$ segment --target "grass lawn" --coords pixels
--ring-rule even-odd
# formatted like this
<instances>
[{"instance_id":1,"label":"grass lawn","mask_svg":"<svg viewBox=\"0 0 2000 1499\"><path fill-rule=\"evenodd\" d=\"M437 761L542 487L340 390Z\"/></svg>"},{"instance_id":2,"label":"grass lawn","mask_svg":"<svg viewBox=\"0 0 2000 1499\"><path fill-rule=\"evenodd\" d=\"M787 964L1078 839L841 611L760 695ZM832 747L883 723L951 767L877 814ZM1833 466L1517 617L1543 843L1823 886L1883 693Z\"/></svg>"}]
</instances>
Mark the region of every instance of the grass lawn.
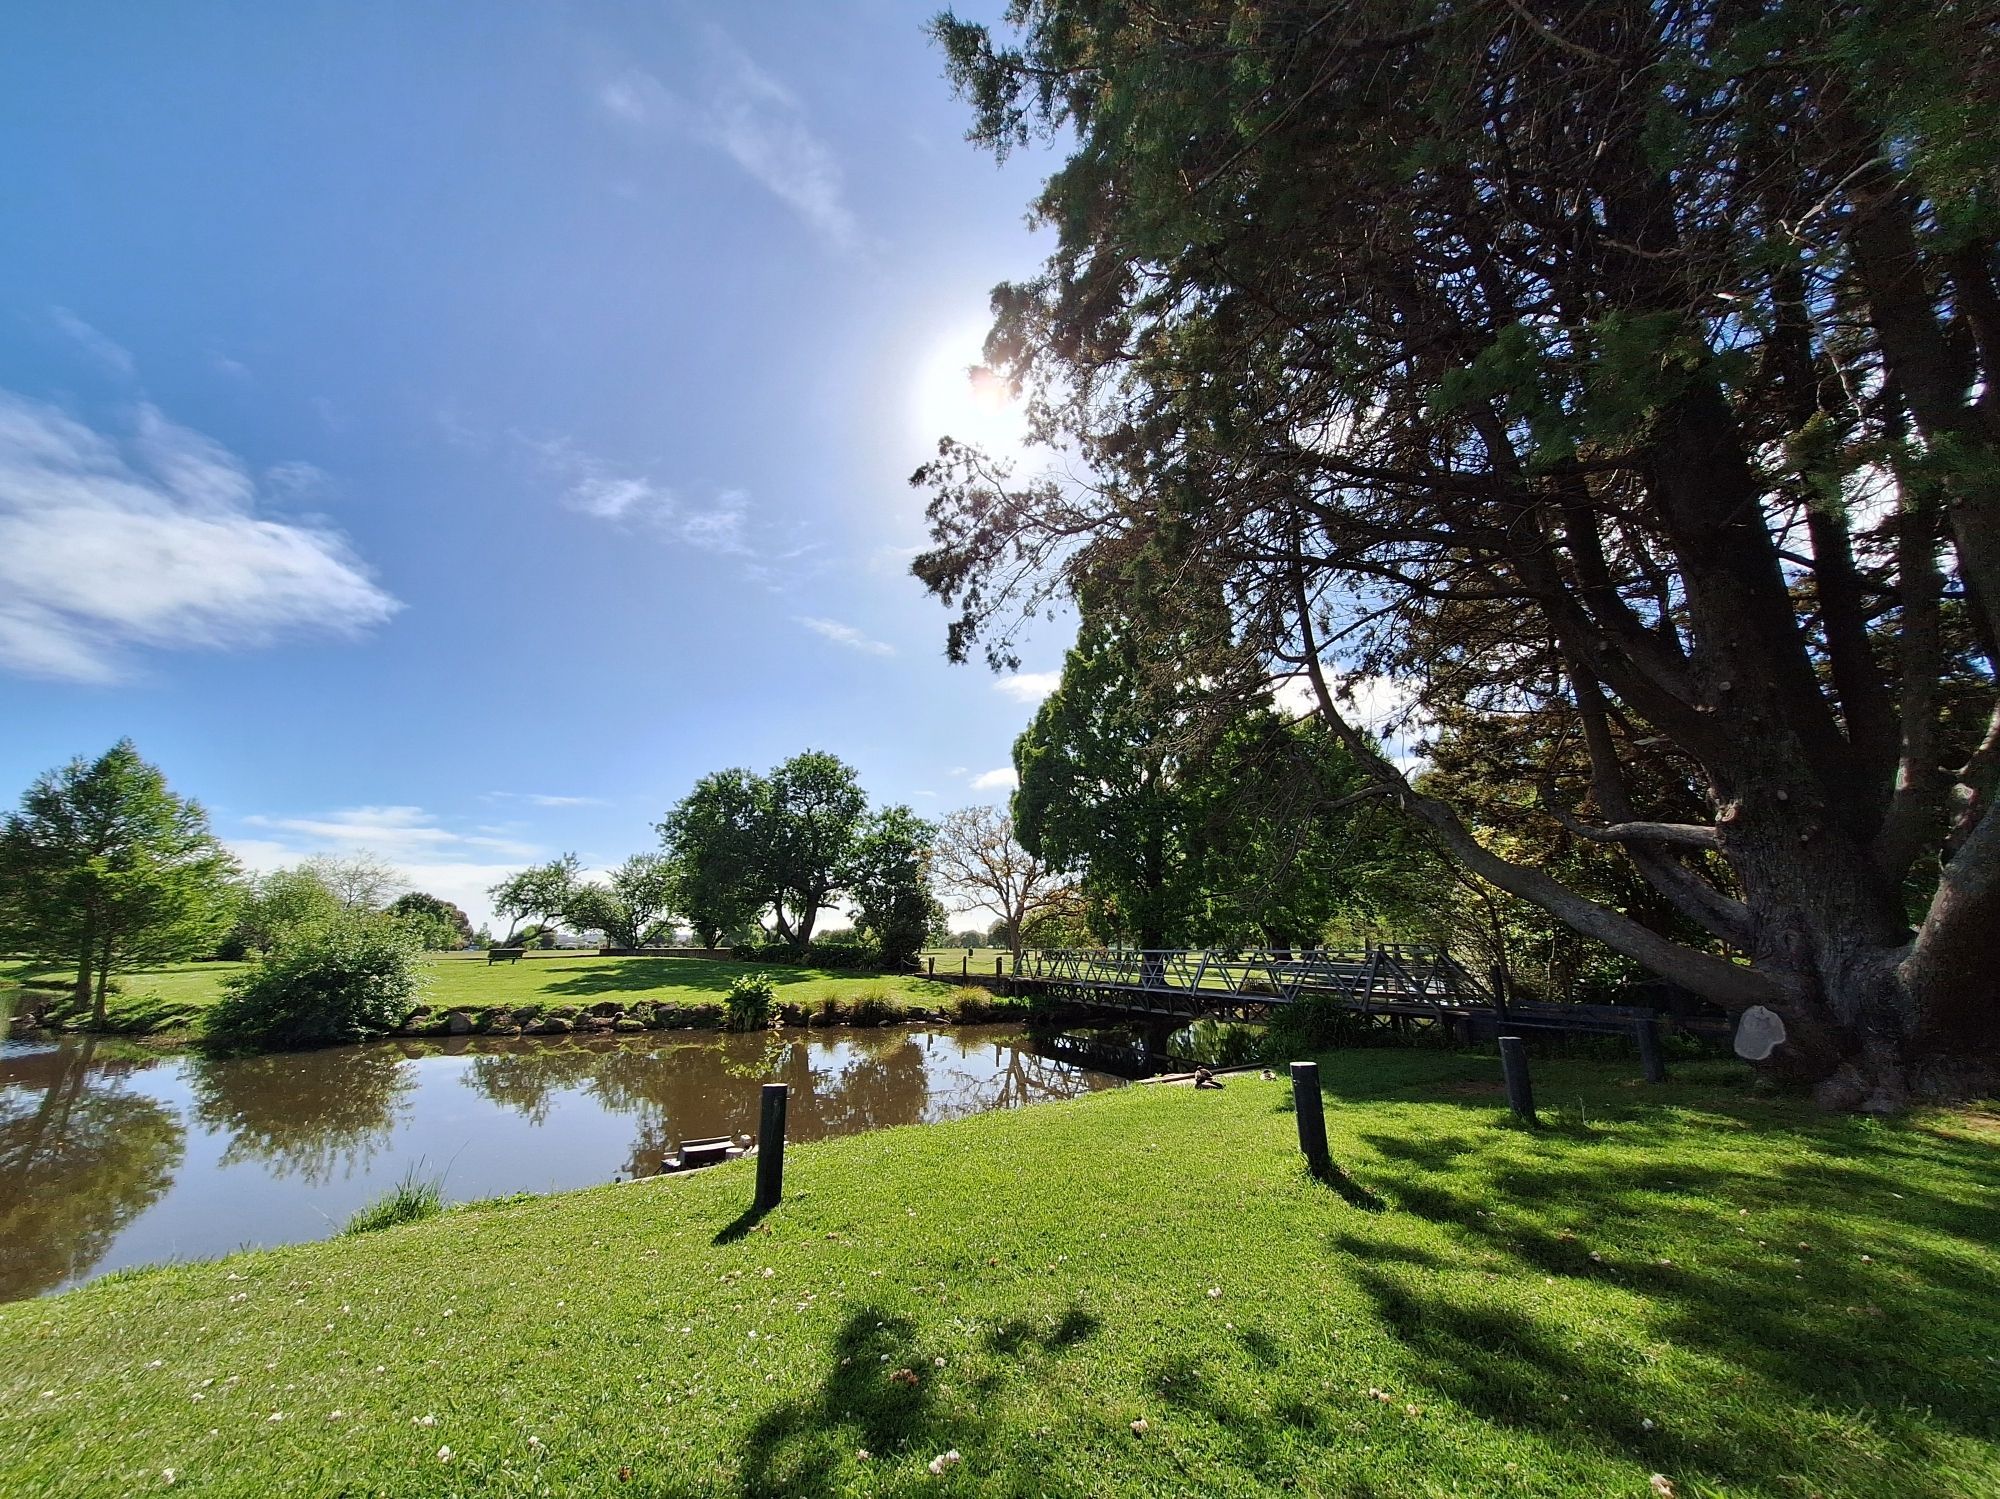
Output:
<instances>
[{"instance_id":1,"label":"grass lawn","mask_svg":"<svg viewBox=\"0 0 2000 1499\"><path fill-rule=\"evenodd\" d=\"M1122 1494L1936 1496L2000 1493L2000 1263L1994 1114L1963 1110L1885 1123L1830 1117L1755 1093L1735 1064L1686 1065L1667 1088L1634 1084L1627 1065L1543 1061L1536 1080L1548 1127L1531 1134L1505 1119L1492 1056L1369 1050L1325 1059L1334 1156L1381 1209L1356 1207L1299 1168L1286 1083L1234 1076L1220 1093L1159 1086L792 1149L784 1205L759 1224L746 1219L753 1164L543 1199L477 1205L371 1235L107 1279L63 1297L0 1306L0 1437L10 1494L89 1495L157 1490L234 1494Z\"/></svg>"},{"instance_id":2,"label":"grass lawn","mask_svg":"<svg viewBox=\"0 0 2000 1499\"><path fill-rule=\"evenodd\" d=\"M882 975L680 958L601 958L592 953L556 949L532 952L517 962L489 965L484 953L435 954L423 960L428 987L422 1002L436 1008L544 1004L553 1009L578 1008L608 999L626 1002L645 999L686 1004L719 1002L736 976L761 970L771 976L780 1003L814 1003L830 997L850 1001L872 996L895 1006L934 1006L947 999L955 986L941 978L936 983L910 975ZM202 1012L219 997L224 979L246 966L238 963L185 963L119 974L107 1010L112 1030L132 1033L177 1034L191 1031ZM0 961L0 1010L20 1006L20 984L61 982L61 972L21 961Z\"/></svg>"}]
</instances>

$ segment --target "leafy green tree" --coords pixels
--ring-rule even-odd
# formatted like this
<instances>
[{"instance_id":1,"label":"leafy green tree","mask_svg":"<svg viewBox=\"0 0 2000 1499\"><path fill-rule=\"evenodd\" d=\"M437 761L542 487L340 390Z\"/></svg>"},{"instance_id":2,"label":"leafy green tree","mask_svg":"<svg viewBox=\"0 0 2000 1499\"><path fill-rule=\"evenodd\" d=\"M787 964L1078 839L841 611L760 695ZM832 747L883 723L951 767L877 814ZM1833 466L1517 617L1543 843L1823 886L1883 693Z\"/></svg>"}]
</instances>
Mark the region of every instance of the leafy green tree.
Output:
<instances>
[{"instance_id":1,"label":"leafy green tree","mask_svg":"<svg viewBox=\"0 0 2000 1499\"><path fill-rule=\"evenodd\" d=\"M295 933L337 920L344 909L339 899L308 864L293 868L275 870L249 880L239 901L234 936L245 951L265 955Z\"/></svg>"},{"instance_id":2,"label":"leafy green tree","mask_svg":"<svg viewBox=\"0 0 2000 1499\"><path fill-rule=\"evenodd\" d=\"M760 788L760 823L765 839L763 861L773 919L781 937L805 945L810 943L819 912L829 907L840 892L842 871L851 853L867 801L853 769L829 753L807 750L776 767Z\"/></svg>"},{"instance_id":3,"label":"leafy green tree","mask_svg":"<svg viewBox=\"0 0 2000 1499\"><path fill-rule=\"evenodd\" d=\"M788 942L809 945L818 915L840 895L840 874L867 804L854 770L830 754L808 750L782 763L766 777L738 768L705 775L659 826L672 870L671 908L689 920L705 945L713 945L722 934L753 924L768 912L778 935Z\"/></svg>"},{"instance_id":4,"label":"leafy green tree","mask_svg":"<svg viewBox=\"0 0 2000 1499\"><path fill-rule=\"evenodd\" d=\"M756 924L770 897L762 866L760 779L747 770L731 769L704 775L658 826L670 871L669 907L691 924L701 946L715 947L726 937Z\"/></svg>"},{"instance_id":5,"label":"leafy green tree","mask_svg":"<svg viewBox=\"0 0 2000 1499\"><path fill-rule=\"evenodd\" d=\"M0 828L0 917L9 923L0 944L73 967L75 1005L91 1005L93 1025L103 1027L110 974L122 969L201 955L211 950L232 921L234 862L213 835L200 804L173 794L161 772L140 758L131 741L123 740L93 762L79 758L38 778Z\"/></svg>"},{"instance_id":6,"label":"leafy green tree","mask_svg":"<svg viewBox=\"0 0 2000 1499\"><path fill-rule=\"evenodd\" d=\"M407 926L424 949L434 951L450 951L465 947L472 941L472 927L468 915L454 903L424 892L410 891L396 898L387 908L387 915Z\"/></svg>"},{"instance_id":7,"label":"leafy green tree","mask_svg":"<svg viewBox=\"0 0 2000 1499\"><path fill-rule=\"evenodd\" d=\"M488 892L496 913L509 921L508 934L500 946L512 946L523 923L531 919L546 925L561 918L574 892L580 865L577 855L565 854L558 859L520 871L491 887Z\"/></svg>"},{"instance_id":8,"label":"leafy green tree","mask_svg":"<svg viewBox=\"0 0 2000 1499\"><path fill-rule=\"evenodd\" d=\"M947 16L935 28L982 140L1001 152L1041 136L1068 150L1035 205L1060 238L1042 276L997 290L988 359L1030 391L1038 432L1076 454L1089 483L1017 482L981 455L948 444L928 467L934 546L916 572L958 610L948 649L1012 660L1009 632L1061 594L1099 587L1098 611L1147 634L1188 593L1226 601L1200 639L1264 675L1304 671L1324 722L1390 797L1477 878L1737 1014L1756 1013L1772 1072L1814 1084L1828 1105L1891 1109L1916 1094L1978 1091L2000 1077L1988 955L1999 920L2000 552L2000 103L1989 7L1838 0L1541 5L1309 0L1174 9L1090 0L1024 0L1008 9L1011 38ZM1454 800L1417 787L1371 743L1341 687L1383 673L1420 685L1427 710L1537 716L1588 754L1588 791L1540 805L1556 825L1614 850L1703 937L1674 938L1543 866L1486 844Z\"/></svg>"},{"instance_id":9,"label":"leafy green tree","mask_svg":"<svg viewBox=\"0 0 2000 1499\"><path fill-rule=\"evenodd\" d=\"M575 886L564 909L564 919L573 930L602 930L611 946L637 948L661 941L664 933L671 931L671 911L676 892L674 863L665 854L639 854L630 857L610 873L609 883L585 882Z\"/></svg>"},{"instance_id":10,"label":"leafy green tree","mask_svg":"<svg viewBox=\"0 0 2000 1499\"><path fill-rule=\"evenodd\" d=\"M841 878L853 903L856 924L875 947L885 968L912 966L941 910L930 883L930 850L937 828L900 804L877 811L864 824L844 864Z\"/></svg>"}]
</instances>

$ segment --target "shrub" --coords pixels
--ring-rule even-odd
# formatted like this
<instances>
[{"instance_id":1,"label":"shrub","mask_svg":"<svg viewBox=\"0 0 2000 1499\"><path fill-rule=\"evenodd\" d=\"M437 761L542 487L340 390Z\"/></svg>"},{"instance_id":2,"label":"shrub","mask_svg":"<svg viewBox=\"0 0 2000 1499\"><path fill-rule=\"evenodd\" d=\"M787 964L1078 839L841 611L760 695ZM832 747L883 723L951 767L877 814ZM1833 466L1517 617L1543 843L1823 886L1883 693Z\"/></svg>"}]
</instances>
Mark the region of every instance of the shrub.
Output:
<instances>
[{"instance_id":1,"label":"shrub","mask_svg":"<svg viewBox=\"0 0 2000 1499\"><path fill-rule=\"evenodd\" d=\"M768 1025L774 998L774 987L767 974L759 972L738 977L731 985L725 999L728 1030L735 1031L761 1030Z\"/></svg>"},{"instance_id":2,"label":"shrub","mask_svg":"<svg viewBox=\"0 0 2000 1499\"><path fill-rule=\"evenodd\" d=\"M731 956L738 960L778 966L801 966L840 971L872 971L881 968L879 956L873 946L823 945L816 943L809 947L787 944L765 943L735 946L731 950Z\"/></svg>"},{"instance_id":3,"label":"shrub","mask_svg":"<svg viewBox=\"0 0 2000 1499\"><path fill-rule=\"evenodd\" d=\"M1241 1066L1256 1062L1264 1055L1266 1036L1262 1029L1239 1024L1222 1023L1212 1018L1203 1018L1174 1033L1168 1039L1167 1050L1173 1057L1213 1068Z\"/></svg>"},{"instance_id":4,"label":"shrub","mask_svg":"<svg viewBox=\"0 0 2000 1499\"><path fill-rule=\"evenodd\" d=\"M348 1236L388 1228L437 1216L443 1211L442 1178L418 1180L413 1166L390 1191L359 1210L350 1218L342 1232Z\"/></svg>"},{"instance_id":5,"label":"shrub","mask_svg":"<svg viewBox=\"0 0 2000 1499\"><path fill-rule=\"evenodd\" d=\"M1304 998L1291 1004L1277 1007L1264 1034L1263 1060L1274 1064L1319 1052L1366 1043L1370 1039L1367 1019L1323 998Z\"/></svg>"},{"instance_id":6,"label":"shrub","mask_svg":"<svg viewBox=\"0 0 2000 1499\"><path fill-rule=\"evenodd\" d=\"M311 1046L358 1039L394 1029L412 1009L421 987L413 938L397 924L373 919L351 919L309 931L248 970L226 981L223 996L208 1012L204 1033L211 1042L227 1047L269 1049Z\"/></svg>"}]
</instances>

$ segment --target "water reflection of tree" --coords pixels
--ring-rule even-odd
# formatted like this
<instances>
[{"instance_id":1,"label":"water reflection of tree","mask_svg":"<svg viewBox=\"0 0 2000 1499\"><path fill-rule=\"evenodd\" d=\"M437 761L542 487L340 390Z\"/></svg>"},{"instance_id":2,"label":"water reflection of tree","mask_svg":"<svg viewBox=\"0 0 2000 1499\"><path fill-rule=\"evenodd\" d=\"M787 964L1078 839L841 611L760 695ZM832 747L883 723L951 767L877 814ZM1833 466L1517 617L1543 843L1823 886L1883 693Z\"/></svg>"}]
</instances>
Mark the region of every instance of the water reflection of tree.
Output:
<instances>
[{"instance_id":1,"label":"water reflection of tree","mask_svg":"<svg viewBox=\"0 0 2000 1499\"><path fill-rule=\"evenodd\" d=\"M609 1054L604 1049L575 1044L518 1042L474 1055L464 1082L490 1101L513 1110L537 1126L546 1120L556 1094L591 1081Z\"/></svg>"},{"instance_id":2,"label":"water reflection of tree","mask_svg":"<svg viewBox=\"0 0 2000 1499\"><path fill-rule=\"evenodd\" d=\"M97 1042L89 1039L32 1057L33 1067L11 1066L0 1072L0 1299L33 1295L88 1272L104 1255L119 1232L166 1191L183 1154L184 1132L172 1113L151 1099L124 1091L105 1068L92 1068Z\"/></svg>"},{"instance_id":3,"label":"water reflection of tree","mask_svg":"<svg viewBox=\"0 0 2000 1499\"><path fill-rule=\"evenodd\" d=\"M1090 1075L1074 1065L1042 1056L1029 1049L1025 1039L988 1042L978 1049L991 1051L993 1069L981 1074L963 1068L946 1067L933 1091L944 1105L936 1117L951 1117L1026 1104L1072 1098L1094 1090L1097 1084ZM969 1055L971 1048L961 1048L961 1056Z\"/></svg>"},{"instance_id":4,"label":"water reflection of tree","mask_svg":"<svg viewBox=\"0 0 2000 1499\"><path fill-rule=\"evenodd\" d=\"M196 1119L205 1126L231 1135L221 1160L226 1164L258 1160L279 1176L297 1174L315 1185L331 1179L339 1166L351 1173L390 1143L399 1110L414 1081L402 1055L389 1045L375 1044L304 1053L240 1057L196 1057L191 1064Z\"/></svg>"}]
</instances>

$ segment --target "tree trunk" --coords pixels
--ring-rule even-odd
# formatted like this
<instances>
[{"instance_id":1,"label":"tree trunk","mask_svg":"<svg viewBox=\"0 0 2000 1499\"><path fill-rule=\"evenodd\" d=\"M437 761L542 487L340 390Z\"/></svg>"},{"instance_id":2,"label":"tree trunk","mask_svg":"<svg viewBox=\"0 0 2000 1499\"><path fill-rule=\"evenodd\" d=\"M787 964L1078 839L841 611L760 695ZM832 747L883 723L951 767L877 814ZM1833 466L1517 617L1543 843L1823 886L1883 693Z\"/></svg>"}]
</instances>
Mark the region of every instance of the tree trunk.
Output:
<instances>
[{"instance_id":1,"label":"tree trunk","mask_svg":"<svg viewBox=\"0 0 2000 1499\"><path fill-rule=\"evenodd\" d=\"M73 984L72 997L73 1007L80 1012L91 1004L96 945L96 927L94 919L86 915L76 976Z\"/></svg>"},{"instance_id":2,"label":"tree trunk","mask_svg":"<svg viewBox=\"0 0 2000 1499\"><path fill-rule=\"evenodd\" d=\"M98 959L93 1012L93 1029L101 1031L107 1028L107 1002L108 980L113 960L112 943L107 939L103 945Z\"/></svg>"}]
</instances>

